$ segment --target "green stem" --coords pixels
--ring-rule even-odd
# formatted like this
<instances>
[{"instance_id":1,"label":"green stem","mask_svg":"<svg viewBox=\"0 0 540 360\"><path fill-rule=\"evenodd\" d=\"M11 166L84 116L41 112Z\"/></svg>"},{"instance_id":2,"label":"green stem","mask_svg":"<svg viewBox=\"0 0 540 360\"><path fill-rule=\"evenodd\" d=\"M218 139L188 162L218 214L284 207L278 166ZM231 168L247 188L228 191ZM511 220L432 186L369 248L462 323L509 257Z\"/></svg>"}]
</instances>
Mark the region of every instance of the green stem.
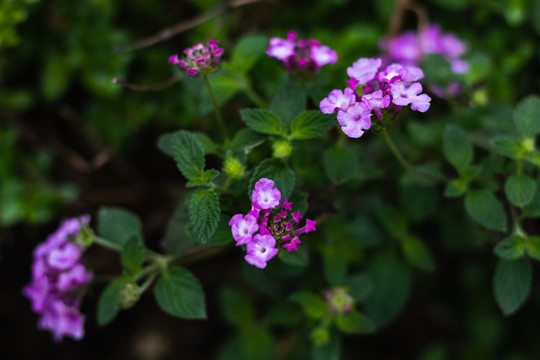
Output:
<instances>
[{"instance_id":1,"label":"green stem","mask_svg":"<svg viewBox=\"0 0 540 360\"><path fill-rule=\"evenodd\" d=\"M210 82L207 75L204 75L205 82L207 86L212 102L214 109L214 111L220 127L225 138L227 143L230 141L225 125L221 116L221 113L219 107L217 103L216 98L214 93Z\"/></svg>"},{"instance_id":2,"label":"green stem","mask_svg":"<svg viewBox=\"0 0 540 360\"><path fill-rule=\"evenodd\" d=\"M96 236L96 237L93 238L93 242L108 249L119 252L121 252L122 248L121 246L115 244L110 242L107 240Z\"/></svg>"},{"instance_id":3,"label":"green stem","mask_svg":"<svg viewBox=\"0 0 540 360\"><path fill-rule=\"evenodd\" d=\"M387 144L394 155L397 159L405 168L419 176L426 178L433 181L447 181L443 178L441 178L417 169L410 164L410 163L406 161L400 152L397 148L385 129L384 128L381 132Z\"/></svg>"},{"instance_id":4,"label":"green stem","mask_svg":"<svg viewBox=\"0 0 540 360\"><path fill-rule=\"evenodd\" d=\"M268 108L268 104L254 91L250 85L249 85L245 87L244 87L243 91L248 98L260 108Z\"/></svg>"}]
</instances>

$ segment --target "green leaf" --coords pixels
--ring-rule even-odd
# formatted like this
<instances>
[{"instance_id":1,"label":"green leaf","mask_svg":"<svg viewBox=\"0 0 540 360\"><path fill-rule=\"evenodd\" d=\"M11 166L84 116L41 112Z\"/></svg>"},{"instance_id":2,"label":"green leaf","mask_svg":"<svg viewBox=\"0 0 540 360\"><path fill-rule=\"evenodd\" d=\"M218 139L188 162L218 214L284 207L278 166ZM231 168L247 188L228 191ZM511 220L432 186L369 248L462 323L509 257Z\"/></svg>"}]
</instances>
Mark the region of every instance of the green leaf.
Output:
<instances>
[{"instance_id":1,"label":"green leaf","mask_svg":"<svg viewBox=\"0 0 540 360\"><path fill-rule=\"evenodd\" d=\"M188 319L207 319L204 295L202 288L197 278L190 272L186 269L181 267L174 267L164 272L157 283L154 292L156 300L161 308L170 315Z\"/></svg>"},{"instance_id":2,"label":"green leaf","mask_svg":"<svg viewBox=\"0 0 540 360\"><path fill-rule=\"evenodd\" d=\"M268 46L268 38L264 36L251 35L253 36L247 36L241 39L237 44L233 52L231 65L238 71L246 73L250 70L257 61L265 52Z\"/></svg>"},{"instance_id":3,"label":"green leaf","mask_svg":"<svg viewBox=\"0 0 540 360\"><path fill-rule=\"evenodd\" d=\"M205 167L204 148L193 133L181 130L172 135L171 141L171 145L173 156L181 173L189 180L195 180L202 176Z\"/></svg>"},{"instance_id":4,"label":"green leaf","mask_svg":"<svg viewBox=\"0 0 540 360\"><path fill-rule=\"evenodd\" d=\"M213 169L209 169L209 170L204 171L199 177L191 180L186 183L186 187L194 187L206 185L208 184L218 176L219 176L220 172L217 170Z\"/></svg>"},{"instance_id":5,"label":"green leaf","mask_svg":"<svg viewBox=\"0 0 540 360\"><path fill-rule=\"evenodd\" d=\"M425 271L430 272L434 272L435 266L433 259L428 250L422 242L417 238L413 236L409 236L401 242L402 251L405 257L409 263L418 268Z\"/></svg>"},{"instance_id":6,"label":"green leaf","mask_svg":"<svg viewBox=\"0 0 540 360\"><path fill-rule=\"evenodd\" d=\"M338 313L336 320L336 325L339 330L345 333L370 333L374 331L375 327L369 318L362 314L354 310L346 313Z\"/></svg>"},{"instance_id":7,"label":"green leaf","mask_svg":"<svg viewBox=\"0 0 540 360\"><path fill-rule=\"evenodd\" d=\"M500 232L505 232L507 228L507 222L505 213L503 207L491 191L484 190L477 191L472 191L467 194L465 198L465 209L471 218L488 229L502 231Z\"/></svg>"},{"instance_id":8,"label":"green leaf","mask_svg":"<svg viewBox=\"0 0 540 360\"><path fill-rule=\"evenodd\" d=\"M285 251L280 251L278 255L279 258L285 263L291 265L300 266L304 266L308 263L307 255L305 251L301 249L299 249L299 250L291 252Z\"/></svg>"},{"instance_id":9,"label":"green leaf","mask_svg":"<svg viewBox=\"0 0 540 360\"><path fill-rule=\"evenodd\" d=\"M323 165L326 175L334 182L340 184L352 179L357 174L359 159L357 153L346 148L338 147L334 147L326 150L323 154Z\"/></svg>"},{"instance_id":10,"label":"green leaf","mask_svg":"<svg viewBox=\"0 0 540 360\"><path fill-rule=\"evenodd\" d=\"M460 179L454 179L447 183L446 188L445 186L444 196L449 197L460 197L466 192L468 184L464 181Z\"/></svg>"},{"instance_id":11,"label":"green leaf","mask_svg":"<svg viewBox=\"0 0 540 360\"><path fill-rule=\"evenodd\" d=\"M528 255L532 258L540 261L540 237L538 236L530 236L525 239L525 251L526 249Z\"/></svg>"},{"instance_id":12,"label":"green leaf","mask_svg":"<svg viewBox=\"0 0 540 360\"><path fill-rule=\"evenodd\" d=\"M370 265L368 271L373 279L374 289L372 294L365 302L365 308L367 315L374 323L376 327L380 327L392 320L401 310L405 304L408 296L410 285L410 272L408 268L397 256L390 252L386 252L378 255Z\"/></svg>"},{"instance_id":13,"label":"green leaf","mask_svg":"<svg viewBox=\"0 0 540 360\"><path fill-rule=\"evenodd\" d=\"M361 273L351 276L346 280L345 284L349 289L349 293L356 303L362 302L369 296L370 296L373 290L373 280L369 275Z\"/></svg>"},{"instance_id":14,"label":"green leaf","mask_svg":"<svg viewBox=\"0 0 540 360\"><path fill-rule=\"evenodd\" d=\"M515 235L511 235L511 236L503 240L496 245L493 250L496 255L500 258L506 260L513 260L522 257L525 250L525 238L521 236Z\"/></svg>"},{"instance_id":15,"label":"green leaf","mask_svg":"<svg viewBox=\"0 0 540 360\"><path fill-rule=\"evenodd\" d=\"M120 292L126 284L125 280L121 278L117 278L110 283L104 290L100 296L98 301L97 310L97 322L99 326L104 326L111 322L117 315L120 310L120 304L123 299Z\"/></svg>"},{"instance_id":16,"label":"green leaf","mask_svg":"<svg viewBox=\"0 0 540 360\"><path fill-rule=\"evenodd\" d=\"M70 82L71 74L68 57L56 54L55 54L48 57L45 67L42 72L41 85L41 89L45 98L50 101L55 100L64 94Z\"/></svg>"},{"instance_id":17,"label":"green leaf","mask_svg":"<svg viewBox=\"0 0 540 360\"><path fill-rule=\"evenodd\" d=\"M323 297L308 291L301 291L293 294L289 296L289 299L297 303L301 306L303 310L306 315L313 319L317 319L321 318L329 311L327 303L321 298Z\"/></svg>"},{"instance_id":18,"label":"green leaf","mask_svg":"<svg viewBox=\"0 0 540 360\"><path fill-rule=\"evenodd\" d=\"M189 235L189 215L188 206L183 198L179 202L175 211L169 220L163 241L168 252L172 254L181 254L185 252L200 244Z\"/></svg>"},{"instance_id":19,"label":"green leaf","mask_svg":"<svg viewBox=\"0 0 540 360\"><path fill-rule=\"evenodd\" d=\"M195 192L192 196L189 203L189 208L191 231L200 242L205 243L213 236L217 228L220 218L221 212L218 195L212 190L202 189Z\"/></svg>"},{"instance_id":20,"label":"green leaf","mask_svg":"<svg viewBox=\"0 0 540 360\"><path fill-rule=\"evenodd\" d=\"M138 216L131 212L120 208L105 208L100 209L98 212L98 233L100 237L114 245L122 247L129 239L135 236L142 239L142 232L141 234L142 224Z\"/></svg>"},{"instance_id":21,"label":"green leaf","mask_svg":"<svg viewBox=\"0 0 540 360\"><path fill-rule=\"evenodd\" d=\"M146 250L143 243L141 238L136 237L132 237L125 243L122 249L121 258L122 266L131 273L135 273L139 271L145 259Z\"/></svg>"},{"instance_id":22,"label":"green leaf","mask_svg":"<svg viewBox=\"0 0 540 360\"><path fill-rule=\"evenodd\" d=\"M305 92L298 85L290 83L285 83L279 87L271 101L270 109L281 121L285 126L289 126L295 117L302 112L306 110L307 98Z\"/></svg>"},{"instance_id":23,"label":"green leaf","mask_svg":"<svg viewBox=\"0 0 540 360\"><path fill-rule=\"evenodd\" d=\"M246 152L250 152L254 148L262 144L266 139L266 137L258 133L246 128L245 128L238 131L231 142L230 147L232 151Z\"/></svg>"},{"instance_id":24,"label":"green leaf","mask_svg":"<svg viewBox=\"0 0 540 360\"><path fill-rule=\"evenodd\" d=\"M220 219L216 230L214 234L208 241L206 245L213 246L220 246L229 244L235 241L231 232L231 228L228 224L230 219L225 218L224 216L220 216Z\"/></svg>"},{"instance_id":25,"label":"green leaf","mask_svg":"<svg viewBox=\"0 0 540 360\"><path fill-rule=\"evenodd\" d=\"M311 337L314 344L312 348L311 355L310 359L315 360L337 360L341 359L341 350L340 337L335 334L330 334L327 328L322 327L318 327L312 332ZM326 341L316 341L314 336L315 330L319 330L321 335Z\"/></svg>"},{"instance_id":26,"label":"green leaf","mask_svg":"<svg viewBox=\"0 0 540 360\"><path fill-rule=\"evenodd\" d=\"M449 163L453 165L456 169L461 170L467 167L471 161L473 156L473 149L470 141L466 133L460 128L454 125L447 125L444 131L443 138L443 148L445 157Z\"/></svg>"},{"instance_id":27,"label":"green leaf","mask_svg":"<svg viewBox=\"0 0 540 360\"><path fill-rule=\"evenodd\" d=\"M272 135L277 135L281 134L281 122L277 116L271 112L267 110L261 109L241 109L240 113L242 121L251 129L260 133Z\"/></svg>"},{"instance_id":28,"label":"green leaf","mask_svg":"<svg viewBox=\"0 0 540 360\"><path fill-rule=\"evenodd\" d=\"M318 110L313 110L311 111L304 111L294 118L291 125L291 133L294 139L305 139L317 137L323 135L328 130L335 126L337 122L335 114L324 114Z\"/></svg>"},{"instance_id":29,"label":"green leaf","mask_svg":"<svg viewBox=\"0 0 540 360\"><path fill-rule=\"evenodd\" d=\"M540 98L536 96L529 96L520 102L516 107L513 113L513 119L519 134L523 138L534 138L540 131Z\"/></svg>"},{"instance_id":30,"label":"green leaf","mask_svg":"<svg viewBox=\"0 0 540 360\"><path fill-rule=\"evenodd\" d=\"M523 210L523 216L527 217L534 218L540 217L540 191L535 191L535 193L532 200Z\"/></svg>"},{"instance_id":31,"label":"green leaf","mask_svg":"<svg viewBox=\"0 0 540 360\"><path fill-rule=\"evenodd\" d=\"M214 95L215 95L216 101L219 107L223 105L245 86L246 78L240 74L234 73L227 70L227 68L223 68L219 73L208 75L208 79L211 84ZM204 115L214 111L211 97L206 85L200 88L200 97L199 110L202 115Z\"/></svg>"},{"instance_id":32,"label":"green leaf","mask_svg":"<svg viewBox=\"0 0 540 360\"><path fill-rule=\"evenodd\" d=\"M230 287L226 287L222 289L220 299L221 297L222 313L223 315L228 322L233 325L240 328L247 326L254 321L255 315L255 311L252 303L249 298L243 293Z\"/></svg>"},{"instance_id":33,"label":"green leaf","mask_svg":"<svg viewBox=\"0 0 540 360\"><path fill-rule=\"evenodd\" d=\"M495 299L499 307L502 311L504 315L514 314L525 301L529 294L531 289L532 271L530 263L523 259L509 261L503 260L499 260L495 269L493 280L493 287Z\"/></svg>"},{"instance_id":34,"label":"green leaf","mask_svg":"<svg viewBox=\"0 0 540 360\"><path fill-rule=\"evenodd\" d=\"M490 142L491 147L499 154L510 158L516 159L520 159L522 156L522 148L521 143L517 140L511 137L505 136L498 136L491 139Z\"/></svg>"},{"instance_id":35,"label":"green leaf","mask_svg":"<svg viewBox=\"0 0 540 360\"><path fill-rule=\"evenodd\" d=\"M508 199L511 203L518 207L522 208L530 203L534 199L534 195L536 191L536 184L533 179L526 175L522 174L514 174L508 178L505 184L505 192Z\"/></svg>"},{"instance_id":36,"label":"green leaf","mask_svg":"<svg viewBox=\"0 0 540 360\"><path fill-rule=\"evenodd\" d=\"M266 159L259 164L253 171L250 181L248 195L251 199L252 192L255 186L255 183L262 178L267 178L273 180L275 184L274 186L280 190L282 198L289 198L295 186L295 173L282 162L278 159Z\"/></svg>"}]
</instances>

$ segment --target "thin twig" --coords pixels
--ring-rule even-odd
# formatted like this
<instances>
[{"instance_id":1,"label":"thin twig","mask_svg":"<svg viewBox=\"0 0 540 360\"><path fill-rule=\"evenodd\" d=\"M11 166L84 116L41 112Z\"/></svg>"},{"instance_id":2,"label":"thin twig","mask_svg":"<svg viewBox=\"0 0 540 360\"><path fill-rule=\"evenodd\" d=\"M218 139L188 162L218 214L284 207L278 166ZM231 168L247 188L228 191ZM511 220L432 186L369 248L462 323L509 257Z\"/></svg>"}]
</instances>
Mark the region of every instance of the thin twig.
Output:
<instances>
[{"instance_id":1,"label":"thin twig","mask_svg":"<svg viewBox=\"0 0 540 360\"><path fill-rule=\"evenodd\" d=\"M178 71L175 75L163 82L153 85L139 85L131 83L121 78L117 77L113 78L112 81L115 84L119 84L127 88L135 91L148 92L160 91L169 87L176 83L184 77Z\"/></svg>"},{"instance_id":2,"label":"thin twig","mask_svg":"<svg viewBox=\"0 0 540 360\"><path fill-rule=\"evenodd\" d=\"M171 27L165 29L154 35L145 38L125 47L116 47L114 51L117 52L127 52L147 47L168 39L171 37L197 26L213 18L223 14L230 9L241 6L257 2L262 0L234 0L229 3L217 6L207 12L202 14L199 16L192 19L183 21Z\"/></svg>"}]
</instances>

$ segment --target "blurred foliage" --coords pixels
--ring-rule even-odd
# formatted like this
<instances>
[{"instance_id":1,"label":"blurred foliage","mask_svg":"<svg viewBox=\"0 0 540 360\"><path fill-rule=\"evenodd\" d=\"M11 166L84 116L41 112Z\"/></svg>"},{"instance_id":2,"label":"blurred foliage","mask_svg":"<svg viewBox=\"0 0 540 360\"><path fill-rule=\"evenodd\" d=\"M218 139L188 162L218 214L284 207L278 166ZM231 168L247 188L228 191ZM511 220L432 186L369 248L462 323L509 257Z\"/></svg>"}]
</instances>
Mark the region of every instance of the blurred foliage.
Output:
<instances>
[{"instance_id":1,"label":"blurred foliage","mask_svg":"<svg viewBox=\"0 0 540 360\"><path fill-rule=\"evenodd\" d=\"M485 1L435 0L421 2L430 20L467 42L470 71L461 77L451 73L446 60L431 55L421 63L428 83L441 87L458 80L462 85L459 95L445 99L434 96L428 113L405 113L388 130L407 159L425 172L449 177L444 185L403 170L378 135L370 132L354 142L312 112L331 89L344 87L347 67L358 58L379 55L378 41L387 33L397 1L360 2L337 0L259 2L235 8L167 40L135 51L122 51L126 46L223 4L220 0L151 2L143 0L116 2L99 0L67 1L2 0L0 7L0 117L13 120L0 125L0 225L7 226L20 222L45 223L60 215L82 185L57 170L62 156L49 150L46 136L36 143L20 136L18 124L39 129L38 122L57 118L59 107L68 104L79 115L78 119L96 133L104 147L114 148L134 165L148 141L173 158L181 172L174 180L200 189L187 189L179 196L177 209L163 232L165 248L172 254L186 255L202 246L222 246L232 242L227 222L233 214L249 207L248 191L261 176L273 177L281 190L311 217L324 219L295 256L286 253L262 271L241 263L239 255L227 260L237 271L235 280L210 291L220 301L208 301L210 317L220 331L227 329L215 344L218 359L352 359L362 357L440 359L534 359L539 352L537 314L540 310L540 290L535 282L540 254L537 219L540 215L538 131L539 107L540 80L540 0ZM221 71L210 76L232 142L226 150L218 140L222 134L214 122L211 102L202 79L183 78L161 91L135 91L112 78L142 87L153 87L181 77L166 59L190 45L216 38L225 50ZM109 323L121 309L118 293L142 267L135 241L127 248L131 235L142 241L142 220L122 209L104 208L99 213L99 234L123 249L124 274L109 284L99 302L99 324ZM316 38L339 53L339 63L324 68L312 84L292 85L280 63L264 54L270 36L284 37L293 28L304 38ZM170 315L193 318L207 317L194 304L201 301L201 284L187 269L175 266L158 279L156 301ZM329 311L324 292L337 286L345 288L354 300L353 312L338 315ZM407 12L401 31L415 29L416 16ZM213 181L221 185L230 179L227 190L218 196ZM192 154L188 168L182 156ZM185 300L188 308L175 306ZM62 140L71 137L60 130ZM171 281L177 278L184 288Z\"/></svg>"}]
</instances>

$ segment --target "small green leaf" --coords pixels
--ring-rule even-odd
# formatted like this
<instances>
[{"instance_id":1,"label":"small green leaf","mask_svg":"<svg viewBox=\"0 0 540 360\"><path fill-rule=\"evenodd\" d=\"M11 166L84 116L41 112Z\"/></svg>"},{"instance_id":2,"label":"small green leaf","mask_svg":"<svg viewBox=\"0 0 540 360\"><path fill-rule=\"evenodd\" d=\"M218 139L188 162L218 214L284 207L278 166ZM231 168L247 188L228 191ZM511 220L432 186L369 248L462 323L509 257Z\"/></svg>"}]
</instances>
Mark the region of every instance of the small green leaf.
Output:
<instances>
[{"instance_id":1,"label":"small green leaf","mask_svg":"<svg viewBox=\"0 0 540 360\"><path fill-rule=\"evenodd\" d=\"M181 173L189 180L191 180L199 178L203 172L205 166L204 149L203 147L194 134L183 130L180 130L173 135L172 142L172 150L173 156Z\"/></svg>"},{"instance_id":2,"label":"small green leaf","mask_svg":"<svg viewBox=\"0 0 540 360\"><path fill-rule=\"evenodd\" d=\"M471 161L473 156L473 149L470 141L466 133L460 128L454 125L447 125L444 131L443 138L443 148L445 157L449 163L453 165L456 169L461 170L467 167Z\"/></svg>"},{"instance_id":3,"label":"small green leaf","mask_svg":"<svg viewBox=\"0 0 540 360\"><path fill-rule=\"evenodd\" d=\"M260 133L272 135L277 135L281 134L282 129L280 120L276 115L271 112L267 110L261 109L241 109L240 113L242 121L251 129Z\"/></svg>"},{"instance_id":4,"label":"small green leaf","mask_svg":"<svg viewBox=\"0 0 540 360\"><path fill-rule=\"evenodd\" d=\"M246 152L250 152L254 148L262 144L266 139L266 137L258 133L246 128L245 128L238 131L231 142L230 147L232 151Z\"/></svg>"},{"instance_id":5,"label":"small green leaf","mask_svg":"<svg viewBox=\"0 0 540 360\"><path fill-rule=\"evenodd\" d=\"M372 278L367 274L360 273L349 277L344 284L349 288L349 293L356 303L364 301L367 297L371 295L374 286Z\"/></svg>"},{"instance_id":6,"label":"small green leaf","mask_svg":"<svg viewBox=\"0 0 540 360\"><path fill-rule=\"evenodd\" d=\"M338 147L334 147L326 150L323 154L323 165L326 175L334 182L340 184L345 182L357 175L359 159L357 153L346 148Z\"/></svg>"},{"instance_id":7,"label":"small green leaf","mask_svg":"<svg viewBox=\"0 0 540 360\"><path fill-rule=\"evenodd\" d=\"M491 147L498 153L503 156L515 159L520 159L522 156L522 148L521 143L517 140L511 137L507 136L498 136L491 139L490 142Z\"/></svg>"},{"instance_id":8,"label":"small green leaf","mask_svg":"<svg viewBox=\"0 0 540 360\"><path fill-rule=\"evenodd\" d=\"M207 319L204 295L202 288L197 278L190 272L186 269L181 267L176 267L164 272L160 278L154 290L154 294L157 302L162 309L169 314L175 316L188 319Z\"/></svg>"},{"instance_id":9,"label":"small green leaf","mask_svg":"<svg viewBox=\"0 0 540 360\"><path fill-rule=\"evenodd\" d=\"M131 273L135 273L139 271L145 259L145 255L146 251L141 239L137 237L132 237L125 243L122 249L121 258L122 266Z\"/></svg>"},{"instance_id":10,"label":"small green leaf","mask_svg":"<svg viewBox=\"0 0 540 360\"><path fill-rule=\"evenodd\" d=\"M289 126L295 117L302 112L306 110L306 106L307 100L305 92L298 85L290 83L285 83L279 87L271 101L270 108L271 112L275 114L285 126Z\"/></svg>"},{"instance_id":11,"label":"small green leaf","mask_svg":"<svg viewBox=\"0 0 540 360\"><path fill-rule=\"evenodd\" d=\"M336 325L339 330L345 333L370 333L374 331L375 327L371 320L364 315L354 310L347 313L341 313L337 315L336 321Z\"/></svg>"},{"instance_id":12,"label":"small green leaf","mask_svg":"<svg viewBox=\"0 0 540 360\"><path fill-rule=\"evenodd\" d=\"M189 203L189 208L191 231L200 242L205 243L213 236L219 223L221 210L220 209L219 199L217 195L213 190L202 189L195 192L192 196Z\"/></svg>"},{"instance_id":13,"label":"small green leaf","mask_svg":"<svg viewBox=\"0 0 540 360\"><path fill-rule=\"evenodd\" d=\"M390 252L386 252L378 255L370 265L368 271L373 279L374 288L371 296L366 299L365 304L365 309L369 318L373 321L376 327L380 327L392 320L402 309L408 297L410 285L410 272L408 268L397 256Z\"/></svg>"},{"instance_id":14,"label":"small green leaf","mask_svg":"<svg viewBox=\"0 0 540 360\"><path fill-rule=\"evenodd\" d=\"M135 237L142 239L142 232L141 234L142 224L138 216L131 212L120 208L105 208L100 209L98 212L98 233L100 237L114 245L122 247L130 238Z\"/></svg>"},{"instance_id":15,"label":"small green leaf","mask_svg":"<svg viewBox=\"0 0 540 360\"><path fill-rule=\"evenodd\" d=\"M535 193L532 200L523 210L523 216L527 217L534 218L540 217L540 191L535 191Z\"/></svg>"},{"instance_id":16,"label":"small green leaf","mask_svg":"<svg viewBox=\"0 0 540 360\"><path fill-rule=\"evenodd\" d=\"M529 96L520 102L516 107L513 113L513 119L519 134L520 134L521 138L534 138L540 131L540 99L536 96Z\"/></svg>"},{"instance_id":17,"label":"small green leaf","mask_svg":"<svg viewBox=\"0 0 540 360\"><path fill-rule=\"evenodd\" d=\"M255 183L262 178L267 178L273 180L275 184L274 186L280 190L282 198L289 198L295 186L295 173L280 160L278 159L266 159L259 164L253 171L248 190L248 195L251 199L252 192L255 186Z\"/></svg>"},{"instance_id":18,"label":"small green leaf","mask_svg":"<svg viewBox=\"0 0 540 360\"><path fill-rule=\"evenodd\" d=\"M68 57L57 54L53 54L48 57L45 67L42 72L41 85L41 89L45 98L50 101L58 99L66 91L71 79L71 74Z\"/></svg>"},{"instance_id":19,"label":"small green leaf","mask_svg":"<svg viewBox=\"0 0 540 360\"><path fill-rule=\"evenodd\" d=\"M254 321L255 315L255 311L252 303L249 298L243 293L230 287L225 287L221 292L221 296L222 314L229 323L239 328L249 326Z\"/></svg>"},{"instance_id":20,"label":"small green leaf","mask_svg":"<svg viewBox=\"0 0 540 360\"><path fill-rule=\"evenodd\" d=\"M504 315L512 315L524 303L529 294L531 289L532 271L530 263L524 259L519 259L510 261L503 260L499 260L496 267L493 279L493 286L495 299L499 307L502 311Z\"/></svg>"},{"instance_id":21,"label":"small green leaf","mask_svg":"<svg viewBox=\"0 0 540 360\"><path fill-rule=\"evenodd\" d=\"M304 111L294 118L291 125L291 132L294 139L305 139L317 137L322 135L337 124L337 122L335 114L325 114L318 110Z\"/></svg>"},{"instance_id":22,"label":"small green leaf","mask_svg":"<svg viewBox=\"0 0 540 360\"><path fill-rule=\"evenodd\" d=\"M460 197L466 192L468 184L464 181L460 179L454 179L447 183L446 188L445 186L444 196L449 197Z\"/></svg>"},{"instance_id":23,"label":"small green leaf","mask_svg":"<svg viewBox=\"0 0 540 360\"><path fill-rule=\"evenodd\" d=\"M191 180L186 183L186 187L194 187L206 185L208 184L218 176L219 176L220 172L217 170L213 169L209 169L209 170L204 171L199 177Z\"/></svg>"},{"instance_id":24,"label":"small green leaf","mask_svg":"<svg viewBox=\"0 0 540 360\"><path fill-rule=\"evenodd\" d=\"M308 261L306 252L301 249L299 249L299 250L291 252L285 251L280 251L278 255L279 258L285 263L291 265L300 266L304 266L306 265Z\"/></svg>"},{"instance_id":25,"label":"small green leaf","mask_svg":"<svg viewBox=\"0 0 540 360\"><path fill-rule=\"evenodd\" d=\"M163 242L168 252L172 254L181 254L187 251L200 244L189 235L189 214L188 207L184 199L181 199L175 211L169 220Z\"/></svg>"},{"instance_id":26,"label":"small green leaf","mask_svg":"<svg viewBox=\"0 0 540 360\"><path fill-rule=\"evenodd\" d=\"M121 278L117 278L110 283L105 289L100 296L98 301L97 314L97 322L99 326L104 326L111 322L117 315L120 310L120 304L123 300L122 296L120 292L126 284L125 280Z\"/></svg>"},{"instance_id":27,"label":"small green leaf","mask_svg":"<svg viewBox=\"0 0 540 360\"><path fill-rule=\"evenodd\" d=\"M314 344L312 348L311 355L310 359L315 360L337 360L341 359L341 350L340 337L334 333L330 334L329 330L327 328L320 326L315 329L311 334L312 339Z\"/></svg>"},{"instance_id":28,"label":"small green leaf","mask_svg":"<svg viewBox=\"0 0 540 360\"><path fill-rule=\"evenodd\" d=\"M411 264L422 270L429 272L434 272L435 266L433 259L428 250L422 242L418 238L411 236L409 236L401 242L401 246L405 257L409 262Z\"/></svg>"},{"instance_id":29,"label":"small green leaf","mask_svg":"<svg viewBox=\"0 0 540 360\"><path fill-rule=\"evenodd\" d=\"M485 227L489 229L505 232L507 228L507 222L505 213L503 207L491 191L484 190L480 190L478 191L472 191L467 194L465 198L465 207L467 212L471 217L474 220Z\"/></svg>"},{"instance_id":30,"label":"small green leaf","mask_svg":"<svg viewBox=\"0 0 540 360\"><path fill-rule=\"evenodd\" d=\"M505 192L508 199L511 203L518 207L522 208L527 205L533 200L536 189L536 184L533 179L526 175L522 174L515 174L508 178L505 184Z\"/></svg>"},{"instance_id":31,"label":"small green leaf","mask_svg":"<svg viewBox=\"0 0 540 360\"><path fill-rule=\"evenodd\" d=\"M247 36L241 39L236 45L232 55L232 61L231 65L237 70L241 72L246 73L250 70L257 61L265 52L268 46L268 38L264 36L253 35L251 36Z\"/></svg>"},{"instance_id":32,"label":"small green leaf","mask_svg":"<svg viewBox=\"0 0 540 360\"><path fill-rule=\"evenodd\" d=\"M525 239L525 249L528 255L532 258L540 261L540 237L538 236L530 236Z\"/></svg>"},{"instance_id":33,"label":"small green leaf","mask_svg":"<svg viewBox=\"0 0 540 360\"><path fill-rule=\"evenodd\" d=\"M522 257L525 250L525 239L521 236L515 235L511 235L511 236L503 240L496 245L493 250L496 255L500 258L506 260L513 260Z\"/></svg>"},{"instance_id":34,"label":"small green leaf","mask_svg":"<svg viewBox=\"0 0 540 360\"><path fill-rule=\"evenodd\" d=\"M231 228L228 224L229 220L223 216L221 216L216 230L214 234L208 241L206 245L213 246L220 246L229 244L235 241L231 232Z\"/></svg>"},{"instance_id":35,"label":"small green leaf","mask_svg":"<svg viewBox=\"0 0 540 360\"><path fill-rule=\"evenodd\" d=\"M299 304L302 308L306 315L314 319L318 319L321 318L329 311L327 303L319 296L311 292L305 291L301 291L293 294L289 296L289 299Z\"/></svg>"}]
</instances>

